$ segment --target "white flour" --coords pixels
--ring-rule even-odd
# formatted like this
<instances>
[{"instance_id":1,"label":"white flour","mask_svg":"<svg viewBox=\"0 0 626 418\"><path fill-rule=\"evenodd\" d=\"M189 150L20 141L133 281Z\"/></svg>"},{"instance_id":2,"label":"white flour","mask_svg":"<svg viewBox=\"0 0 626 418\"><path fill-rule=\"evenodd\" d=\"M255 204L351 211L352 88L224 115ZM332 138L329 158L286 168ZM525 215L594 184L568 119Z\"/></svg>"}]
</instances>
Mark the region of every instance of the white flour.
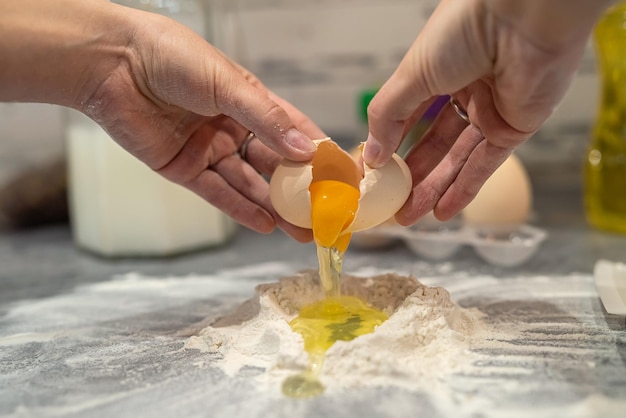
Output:
<instances>
[{"instance_id":1,"label":"white flour","mask_svg":"<svg viewBox=\"0 0 626 418\"><path fill-rule=\"evenodd\" d=\"M388 320L379 326L374 333L362 336L350 341L338 341L328 350L320 378L328 390L369 386L397 386L409 389L431 389L443 381L447 375L460 371L477 356L470 351L473 340L483 331L478 311L464 309L452 303L445 288L426 287L413 278L388 274L369 278L342 277L342 294L357 296L390 315ZM265 370L258 379L267 381L270 389L279 389L281 381L287 376L304 370L308 363L301 336L293 332L288 323L303 306L321 298L323 294L316 272L304 272L296 276L282 279L277 283L261 285L257 288L257 296L247 301L233 314L219 319L186 342L185 348L220 354L224 357L217 365L227 374L234 377L243 367L253 367Z\"/></svg>"}]
</instances>

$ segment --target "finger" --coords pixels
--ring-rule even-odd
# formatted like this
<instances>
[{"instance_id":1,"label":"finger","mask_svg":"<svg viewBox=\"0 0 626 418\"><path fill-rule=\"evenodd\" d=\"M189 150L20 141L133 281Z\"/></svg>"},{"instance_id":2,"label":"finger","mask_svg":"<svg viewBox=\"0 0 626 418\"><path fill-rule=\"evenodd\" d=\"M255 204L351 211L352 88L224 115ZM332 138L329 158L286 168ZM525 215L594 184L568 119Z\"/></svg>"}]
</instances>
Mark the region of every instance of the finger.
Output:
<instances>
[{"instance_id":1,"label":"finger","mask_svg":"<svg viewBox=\"0 0 626 418\"><path fill-rule=\"evenodd\" d=\"M495 100L495 94L498 90L493 86L483 80L479 80L461 91L455 95L455 100L463 107L472 123L479 127L490 143L503 148L513 148L519 145L525 141L533 134L537 127L527 126L529 131L524 131L516 129L504 119L501 113L501 107ZM524 111L517 109L521 113Z\"/></svg>"},{"instance_id":2,"label":"finger","mask_svg":"<svg viewBox=\"0 0 626 418\"><path fill-rule=\"evenodd\" d=\"M441 220L446 220L451 218L459 212L469 204L477 194L482 186L487 180L496 170L512 153L512 149L508 148L502 148L494 145L487 141L481 141L473 151L452 184L448 188L434 207L434 213L437 218Z\"/></svg>"},{"instance_id":3,"label":"finger","mask_svg":"<svg viewBox=\"0 0 626 418\"><path fill-rule=\"evenodd\" d=\"M280 163L282 159L279 155L268 147L255 137L254 137L248 145L247 151L245 156L245 160L260 173L267 176L271 175Z\"/></svg>"},{"instance_id":4,"label":"finger","mask_svg":"<svg viewBox=\"0 0 626 418\"><path fill-rule=\"evenodd\" d=\"M293 225L286 221L276 214L275 220L279 228L293 238L302 243L306 243L313 240L313 235L312 230L308 229L301 228Z\"/></svg>"},{"instance_id":5,"label":"finger","mask_svg":"<svg viewBox=\"0 0 626 418\"><path fill-rule=\"evenodd\" d=\"M299 130L310 138L317 139L325 138L327 135L308 117L288 101L278 96L268 89L252 74L240 67L246 78L250 83L266 93L273 100L281 106L288 114L291 119ZM245 159L261 173L265 175L270 176L283 158L260 141L254 139L249 146L250 151Z\"/></svg>"},{"instance_id":6,"label":"finger","mask_svg":"<svg viewBox=\"0 0 626 418\"><path fill-rule=\"evenodd\" d=\"M393 83L396 83L392 76L378 92L368 105L368 126L369 132L363 150L363 161L371 167L377 168L385 164L402 141L407 120L411 114L415 113L422 102L413 102L407 103L408 106L399 113L394 113L390 106L394 106L397 101L402 99L395 95Z\"/></svg>"},{"instance_id":7,"label":"finger","mask_svg":"<svg viewBox=\"0 0 626 418\"><path fill-rule=\"evenodd\" d=\"M248 200L264 210L273 220L272 227L275 223L286 233L301 242L309 242L312 238L312 232L310 231L290 224L281 218L274 210L269 197L269 185L251 166L237 156L233 155L222 160L215 168L216 172L221 175L228 184ZM246 219L244 225L248 226L255 220L251 217ZM270 232L257 229L258 228L252 228L260 232ZM266 222L266 218L262 218L261 221Z\"/></svg>"},{"instance_id":8,"label":"finger","mask_svg":"<svg viewBox=\"0 0 626 418\"><path fill-rule=\"evenodd\" d=\"M247 131L231 119L222 116L209 119L190 135L179 151L170 160L166 165L156 170L160 174L173 181L185 186L197 176L218 161L237 152L239 145L233 138L242 138L238 141L243 141Z\"/></svg>"},{"instance_id":9,"label":"finger","mask_svg":"<svg viewBox=\"0 0 626 418\"><path fill-rule=\"evenodd\" d=\"M467 123L458 116L450 104L444 106L429 128L422 137L420 141L415 147L410 150L405 159L410 169L412 176L413 184L419 184L439 163L449 151L463 130L467 127Z\"/></svg>"},{"instance_id":10,"label":"finger","mask_svg":"<svg viewBox=\"0 0 626 418\"><path fill-rule=\"evenodd\" d=\"M287 111L299 130L308 136L313 139L321 139L327 136L318 125L288 101L278 96L271 92L269 92L269 96Z\"/></svg>"},{"instance_id":11,"label":"finger","mask_svg":"<svg viewBox=\"0 0 626 418\"><path fill-rule=\"evenodd\" d=\"M454 181L463 168L472 152L485 138L478 129L471 125L466 127L445 156L429 174L422 181L415 185L409 197L404 205L396 215L396 220L403 225L411 225L430 211L435 207L435 205Z\"/></svg>"},{"instance_id":12,"label":"finger","mask_svg":"<svg viewBox=\"0 0 626 418\"><path fill-rule=\"evenodd\" d=\"M384 145L392 150L391 152L396 152L400 145L405 139L415 125L423 116L435 100L437 98L433 97L420 104L407 119L394 125L392 129L396 129L399 131L399 135L393 135L387 138ZM374 139L370 133L364 147L370 147L370 151L364 151L363 154L367 153L372 154L372 149L375 145L376 139ZM365 161L364 157L362 161Z\"/></svg>"},{"instance_id":13,"label":"finger","mask_svg":"<svg viewBox=\"0 0 626 418\"><path fill-rule=\"evenodd\" d=\"M263 207L257 203L251 200L234 187L219 173L213 169L208 169L204 171L192 181L187 184L188 188L225 213L239 223L255 231L262 233L269 233L275 228L275 222L273 216ZM242 178L242 182L250 181Z\"/></svg>"},{"instance_id":14,"label":"finger","mask_svg":"<svg viewBox=\"0 0 626 418\"><path fill-rule=\"evenodd\" d=\"M269 98L281 106L288 114L299 130L311 138L316 139L320 139L326 137L326 134L308 117L288 101L275 94L264 85L256 76L239 64L235 62L231 63L239 70L249 83L268 95Z\"/></svg>"},{"instance_id":15,"label":"finger","mask_svg":"<svg viewBox=\"0 0 626 418\"><path fill-rule=\"evenodd\" d=\"M283 157L298 161L305 161L312 158L316 148L310 138L299 130L284 109L274 101L261 89L253 85L240 72L223 72L217 77L218 81L216 87L216 100L219 111L231 117L251 131L264 143Z\"/></svg>"},{"instance_id":16,"label":"finger","mask_svg":"<svg viewBox=\"0 0 626 418\"><path fill-rule=\"evenodd\" d=\"M252 202L262 207L267 211L271 211L272 206L269 199L269 186L266 180L245 161L240 158L236 153L231 156L224 158L218 163L214 165L213 169L225 179L231 186L234 189Z\"/></svg>"}]
</instances>

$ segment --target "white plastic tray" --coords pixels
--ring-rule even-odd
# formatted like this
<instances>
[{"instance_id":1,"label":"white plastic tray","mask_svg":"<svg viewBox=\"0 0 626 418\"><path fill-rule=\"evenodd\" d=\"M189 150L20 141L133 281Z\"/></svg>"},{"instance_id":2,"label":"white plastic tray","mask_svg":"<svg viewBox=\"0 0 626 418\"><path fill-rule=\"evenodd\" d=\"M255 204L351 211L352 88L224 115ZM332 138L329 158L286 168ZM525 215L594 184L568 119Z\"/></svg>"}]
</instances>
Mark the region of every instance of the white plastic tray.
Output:
<instances>
[{"instance_id":1,"label":"white plastic tray","mask_svg":"<svg viewBox=\"0 0 626 418\"><path fill-rule=\"evenodd\" d=\"M547 236L547 231L525 224L512 228L504 229L475 227L463 224L461 220L453 220L448 222L430 222L419 223L412 227L408 228L395 225L384 225L368 231L368 236L370 240L377 238L382 240L392 238L400 239L416 254L429 260L443 260L449 258L461 247L465 245L471 246L482 259L493 265L511 267L519 265L530 259L535 253Z\"/></svg>"}]
</instances>

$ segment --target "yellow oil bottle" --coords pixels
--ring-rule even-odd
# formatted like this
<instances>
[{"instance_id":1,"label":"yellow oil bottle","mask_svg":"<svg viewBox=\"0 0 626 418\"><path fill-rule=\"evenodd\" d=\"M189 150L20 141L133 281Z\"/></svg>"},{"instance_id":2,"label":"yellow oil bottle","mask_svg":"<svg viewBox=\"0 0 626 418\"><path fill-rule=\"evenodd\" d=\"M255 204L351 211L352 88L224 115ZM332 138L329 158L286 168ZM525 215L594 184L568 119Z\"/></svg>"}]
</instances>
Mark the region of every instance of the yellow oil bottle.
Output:
<instances>
[{"instance_id":1,"label":"yellow oil bottle","mask_svg":"<svg viewBox=\"0 0 626 418\"><path fill-rule=\"evenodd\" d=\"M601 92L599 108L585 163L585 207L587 219L590 225L599 229L626 234L626 53L626 1L622 1L609 9L596 25L594 37L601 81Z\"/></svg>"}]
</instances>

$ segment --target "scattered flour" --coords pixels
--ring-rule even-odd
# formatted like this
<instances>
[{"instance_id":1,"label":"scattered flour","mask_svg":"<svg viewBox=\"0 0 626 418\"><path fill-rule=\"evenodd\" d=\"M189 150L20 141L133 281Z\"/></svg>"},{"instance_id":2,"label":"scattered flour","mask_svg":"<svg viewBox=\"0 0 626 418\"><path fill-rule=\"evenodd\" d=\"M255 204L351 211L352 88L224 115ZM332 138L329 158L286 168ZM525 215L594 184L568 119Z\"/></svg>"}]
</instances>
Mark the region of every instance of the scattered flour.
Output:
<instances>
[{"instance_id":1,"label":"scattered flour","mask_svg":"<svg viewBox=\"0 0 626 418\"><path fill-rule=\"evenodd\" d=\"M361 336L351 341L337 341L327 352L320 378L328 390L369 386L397 386L414 390L429 388L442 382L446 376L460 371L471 364L476 355L470 351L473 340L481 334L483 329L478 311L461 308L450 301L449 293L443 288L425 286L412 277L387 274L369 278L342 276L342 294L357 296L389 315L389 319L375 329L374 333ZM316 271L305 271L293 277L282 278L279 282L257 286L257 296L245 302L232 314L218 319L214 323L186 341L185 347L221 355L218 365L226 374L234 376L244 367L258 368L265 371L258 377L277 388L285 377L304 370L308 363L301 336L292 331L288 322L296 316L300 308L324 297Z\"/></svg>"}]
</instances>

